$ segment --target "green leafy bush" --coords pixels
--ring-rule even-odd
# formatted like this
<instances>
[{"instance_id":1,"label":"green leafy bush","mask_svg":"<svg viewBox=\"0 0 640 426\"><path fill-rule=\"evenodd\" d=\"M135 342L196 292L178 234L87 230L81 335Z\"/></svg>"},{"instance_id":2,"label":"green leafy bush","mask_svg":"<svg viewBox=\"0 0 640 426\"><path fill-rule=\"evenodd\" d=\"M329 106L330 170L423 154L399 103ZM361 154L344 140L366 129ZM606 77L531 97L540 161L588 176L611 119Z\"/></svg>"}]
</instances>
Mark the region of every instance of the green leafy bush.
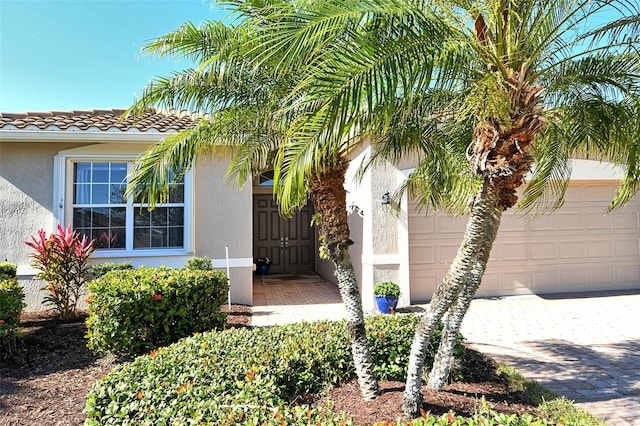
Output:
<instances>
[{"instance_id":1,"label":"green leafy bush","mask_svg":"<svg viewBox=\"0 0 640 426\"><path fill-rule=\"evenodd\" d=\"M114 270L90 282L89 287L87 328L88 348L97 353L112 353L120 355L137 355L159 346L166 345L195 332L200 332L224 327L226 315L220 312L220 306L225 302L228 288L226 276L223 272L160 268L140 268L133 270Z\"/></svg>"},{"instance_id":2,"label":"green leafy bush","mask_svg":"<svg viewBox=\"0 0 640 426\"><path fill-rule=\"evenodd\" d=\"M17 276L17 265L12 263L4 262L0 262L0 280L8 278L13 278Z\"/></svg>"},{"instance_id":3,"label":"green leafy bush","mask_svg":"<svg viewBox=\"0 0 640 426\"><path fill-rule=\"evenodd\" d=\"M101 264L95 264L91 266L91 270L93 278L98 278L113 270L130 270L135 268L131 262L116 263L114 262L106 262Z\"/></svg>"},{"instance_id":4,"label":"green leafy bush","mask_svg":"<svg viewBox=\"0 0 640 426\"><path fill-rule=\"evenodd\" d=\"M77 305L89 277L89 267L88 260L94 250L93 241L89 241L86 235L81 237L79 233L72 231L71 226L64 228L58 224L58 233L47 236L44 230L39 230L37 238L32 236L32 241L24 242L35 250L28 256L32 258L32 266L42 271L35 277L48 283L43 289L48 291L48 295L44 298L44 302L53 306L53 309L57 311L60 319L68 319L77 317Z\"/></svg>"},{"instance_id":5,"label":"green leafy bush","mask_svg":"<svg viewBox=\"0 0 640 426\"><path fill-rule=\"evenodd\" d=\"M411 343L418 323L418 318L413 315L394 315L395 319L391 321L380 317L369 319L367 324L368 342L374 360L376 372L380 380L404 380L406 377ZM441 336L442 324L439 325L432 334L425 361L426 366L432 365ZM463 336L459 334L454 351L457 363L463 359L465 354L465 349L463 345ZM427 373L429 368L424 368Z\"/></svg>"},{"instance_id":6,"label":"green leafy bush","mask_svg":"<svg viewBox=\"0 0 640 426\"><path fill-rule=\"evenodd\" d=\"M187 260L184 268L190 269L201 270L208 270L213 269L212 260L206 257L195 257Z\"/></svg>"},{"instance_id":7,"label":"green leafy bush","mask_svg":"<svg viewBox=\"0 0 640 426\"><path fill-rule=\"evenodd\" d=\"M316 424L315 415L322 419L322 425L340 424L341 416L324 410L311 412L314 422L309 423L305 417L292 420L300 408L288 405L304 399L308 394L317 393L355 377L345 322L317 322L256 329L236 329L198 334L152 352L114 370L104 379L96 383L88 396L86 409L89 425L108 424L278 424L278 415L290 419L284 424ZM382 377L396 377L402 373L407 362L411 340L418 318L411 315L367 317L366 325L374 359L381 360L395 347L396 353L392 358L376 368Z\"/></svg>"},{"instance_id":8,"label":"green leafy bush","mask_svg":"<svg viewBox=\"0 0 640 426\"><path fill-rule=\"evenodd\" d=\"M20 334L20 315L24 306L24 293L15 276L15 264L13 270L13 276L10 276L11 273L6 273L7 269L2 264L0 266L6 269L0 269L0 310L0 354L2 358L7 358L18 351Z\"/></svg>"},{"instance_id":9,"label":"green leafy bush","mask_svg":"<svg viewBox=\"0 0 640 426\"><path fill-rule=\"evenodd\" d=\"M374 291L374 295L379 296L396 297L396 298L400 296L401 292L399 285L397 283L390 281L385 281L387 282L382 282L375 285L373 291Z\"/></svg>"},{"instance_id":10,"label":"green leafy bush","mask_svg":"<svg viewBox=\"0 0 640 426\"><path fill-rule=\"evenodd\" d=\"M455 413L451 412L441 415L440 417L430 416L413 420L410 422L397 421L393 425L400 426L408 425L415 426L434 426L438 425L447 426L484 426L488 425L505 426L546 426L550 424L544 419L538 419L531 415L525 414L521 416L514 414L509 415L501 413L479 414L469 418L455 415ZM384 422L375 424L374 426L393 426L392 423Z\"/></svg>"}]
</instances>

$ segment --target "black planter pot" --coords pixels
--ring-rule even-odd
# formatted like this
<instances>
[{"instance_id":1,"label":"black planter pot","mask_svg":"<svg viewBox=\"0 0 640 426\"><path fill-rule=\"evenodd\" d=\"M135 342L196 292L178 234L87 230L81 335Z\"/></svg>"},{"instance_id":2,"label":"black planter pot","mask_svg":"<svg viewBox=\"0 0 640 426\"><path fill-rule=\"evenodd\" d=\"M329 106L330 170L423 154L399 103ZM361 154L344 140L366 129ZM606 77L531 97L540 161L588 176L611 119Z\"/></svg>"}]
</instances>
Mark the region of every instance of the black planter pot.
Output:
<instances>
[{"instance_id":1,"label":"black planter pot","mask_svg":"<svg viewBox=\"0 0 640 426\"><path fill-rule=\"evenodd\" d=\"M270 265L258 265L256 268L256 273L259 275L266 275L269 273Z\"/></svg>"}]
</instances>

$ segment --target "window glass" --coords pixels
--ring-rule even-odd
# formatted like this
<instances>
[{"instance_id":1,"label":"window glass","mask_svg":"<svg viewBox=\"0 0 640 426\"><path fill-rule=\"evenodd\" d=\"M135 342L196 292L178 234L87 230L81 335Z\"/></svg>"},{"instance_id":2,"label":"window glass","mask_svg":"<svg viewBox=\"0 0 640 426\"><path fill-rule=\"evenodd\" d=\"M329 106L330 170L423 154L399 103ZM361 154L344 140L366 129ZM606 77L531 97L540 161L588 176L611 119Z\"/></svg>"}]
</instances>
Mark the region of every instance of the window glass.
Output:
<instances>
[{"instance_id":1,"label":"window glass","mask_svg":"<svg viewBox=\"0 0 640 426\"><path fill-rule=\"evenodd\" d=\"M259 175L259 185L262 186L273 186L274 182L274 173L273 169L268 171L264 172Z\"/></svg>"},{"instance_id":2,"label":"window glass","mask_svg":"<svg viewBox=\"0 0 640 426\"><path fill-rule=\"evenodd\" d=\"M144 209L142 213L136 213L134 221L135 225L134 234L134 248L139 248L182 247L184 243L184 207L157 207L151 211Z\"/></svg>"},{"instance_id":3,"label":"window glass","mask_svg":"<svg viewBox=\"0 0 640 426\"><path fill-rule=\"evenodd\" d=\"M127 250L157 248L182 248L184 244L184 179L170 185L168 198L164 204L158 204L151 212L145 205L138 202L127 202L124 196L128 166L127 162L74 162L73 167L73 192L72 225L74 229L94 240L97 249L122 249Z\"/></svg>"}]
</instances>

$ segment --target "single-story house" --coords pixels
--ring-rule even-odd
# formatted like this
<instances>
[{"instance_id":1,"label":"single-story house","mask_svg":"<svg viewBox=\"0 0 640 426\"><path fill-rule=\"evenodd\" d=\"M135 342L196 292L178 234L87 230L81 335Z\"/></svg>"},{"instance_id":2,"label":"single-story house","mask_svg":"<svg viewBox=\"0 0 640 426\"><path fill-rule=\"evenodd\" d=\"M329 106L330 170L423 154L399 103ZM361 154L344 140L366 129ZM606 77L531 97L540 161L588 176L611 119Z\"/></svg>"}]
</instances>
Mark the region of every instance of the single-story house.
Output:
<instances>
[{"instance_id":1,"label":"single-story house","mask_svg":"<svg viewBox=\"0 0 640 426\"><path fill-rule=\"evenodd\" d=\"M198 159L195 168L172 189L170 199L149 213L133 200L125 200L122 194L128 170L141 152L170 133L194 125L189 114L148 112L137 121L119 120L122 110L106 110L0 113L0 259L19 264L18 275L27 292L28 309L40 308L40 284L32 278L38 272L29 266L29 248L23 243L42 228L51 233L61 223L97 239L99 248L93 255L94 262L131 262L135 265L182 266L188 258L208 256L216 268L230 267L231 296L233 303L252 304L254 258L267 257L273 260L270 273L314 272L334 282L332 265L318 257L317 233L310 226L313 211L310 205L289 220L280 218L270 192L271 174L265 173L238 190L228 185L224 178L230 159L218 156ZM637 197L625 208L606 215L605 210L612 197L621 171L616 166L577 159L564 206L551 215L533 221L508 211L504 217L479 296L630 290L640 289L640 201ZM364 309L373 310L373 284L385 280L396 280L402 288L401 305L428 300L453 259L464 232L465 219L418 211L415 204L406 197L392 201L400 207L398 215L381 202L383 194L394 191L412 169L410 164L375 167L358 182L353 179L362 160L371 154L371 147L365 145L354 154L347 184L352 240L352 256L361 287Z\"/></svg>"}]
</instances>

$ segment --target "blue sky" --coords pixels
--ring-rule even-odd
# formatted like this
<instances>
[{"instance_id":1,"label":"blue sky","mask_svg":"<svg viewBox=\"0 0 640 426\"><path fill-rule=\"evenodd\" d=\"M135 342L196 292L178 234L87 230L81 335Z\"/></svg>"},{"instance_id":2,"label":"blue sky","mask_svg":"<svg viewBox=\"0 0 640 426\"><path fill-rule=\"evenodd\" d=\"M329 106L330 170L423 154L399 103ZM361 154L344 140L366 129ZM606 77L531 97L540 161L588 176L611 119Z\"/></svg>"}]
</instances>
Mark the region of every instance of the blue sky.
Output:
<instances>
[{"instance_id":1,"label":"blue sky","mask_svg":"<svg viewBox=\"0 0 640 426\"><path fill-rule=\"evenodd\" d=\"M145 42L174 30L188 20L198 24L207 19L221 19L227 14L219 8L213 9L209 0L0 0L0 112L14 112L126 107L132 104L135 94L140 92L154 75L168 75L171 71L184 68L186 64L169 60L160 60L139 54Z\"/></svg>"}]
</instances>

